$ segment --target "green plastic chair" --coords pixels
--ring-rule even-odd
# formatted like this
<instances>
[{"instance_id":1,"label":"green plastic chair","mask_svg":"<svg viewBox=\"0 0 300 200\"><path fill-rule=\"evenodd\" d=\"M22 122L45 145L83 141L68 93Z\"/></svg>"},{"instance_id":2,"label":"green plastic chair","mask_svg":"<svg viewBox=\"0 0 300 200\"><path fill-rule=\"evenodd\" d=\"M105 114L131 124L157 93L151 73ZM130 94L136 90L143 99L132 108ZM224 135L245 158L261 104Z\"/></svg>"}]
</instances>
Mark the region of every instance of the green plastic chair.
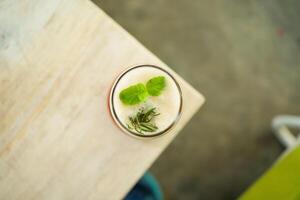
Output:
<instances>
[{"instance_id":1,"label":"green plastic chair","mask_svg":"<svg viewBox=\"0 0 300 200\"><path fill-rule=\"evenodd\" d=\"M278 138L287 148L287 149L284 153L269 170L240 197L239 200L300 200L300 139L295 137L289 130L290 127L295 128L300 128L300 117L292 116L280 116L273 119L272 126L275 134Z\"/></svg>"}]
</instances>

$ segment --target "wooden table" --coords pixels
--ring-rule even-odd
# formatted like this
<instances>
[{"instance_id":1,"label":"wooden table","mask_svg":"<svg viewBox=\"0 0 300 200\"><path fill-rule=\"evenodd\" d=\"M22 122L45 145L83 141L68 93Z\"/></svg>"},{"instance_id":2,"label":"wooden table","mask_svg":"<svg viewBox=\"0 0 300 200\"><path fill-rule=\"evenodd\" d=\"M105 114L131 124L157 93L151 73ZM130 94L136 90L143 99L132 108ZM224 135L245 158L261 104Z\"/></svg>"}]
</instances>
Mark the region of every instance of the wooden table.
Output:
<instances>
[{"instance_id":1,"label":"wooden table","mask_svg":"<svg viewBox=\"0 0 300 200\"><path fill-rule=\"evenodd\" d=\"M146 141L132 138L124 134L115 126L110 117L107 106L107 95L114 78L123 70L130 66L140 64L153 64L170 69L91 2L87 0L26 0L5 0L0 2L0 199L65 199L75 200L80 199L88 200L95 199L121 199L172 140L178 132L204 102L204 98L181 78L174 73L183 90L183 114L177 126L168 134L160 138Z\"/></svg>"}]
</instances>

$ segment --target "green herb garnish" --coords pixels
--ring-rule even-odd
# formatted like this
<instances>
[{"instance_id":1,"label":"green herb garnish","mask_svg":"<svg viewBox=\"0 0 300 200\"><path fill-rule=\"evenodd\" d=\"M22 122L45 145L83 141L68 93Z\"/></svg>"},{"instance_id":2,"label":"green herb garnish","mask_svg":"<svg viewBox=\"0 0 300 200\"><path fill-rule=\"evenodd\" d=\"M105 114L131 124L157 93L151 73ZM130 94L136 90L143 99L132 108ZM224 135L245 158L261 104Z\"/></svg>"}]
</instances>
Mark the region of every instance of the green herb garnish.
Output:
<instances>
[{"instance_id":1,"label":"green herb garnish","mask_svg":"<svg viewBox=\"0 0 300 200\"><path fill-rule=\"evenodd\" d=\"M133 105L146 101L149 95L154 96L159 96L166 85L166 82L165 77L161 76L157 76L147 81L146 86L144 84L140 83L127 87L129 88L124 89L120 92L119 97L122 102L127 105Z\"/></svg>"},{"instance_id":2,"label":"green herb garnish","mask_svg":"<svg viewBox=\"0 0 300 200\"><path fill-rule=\"evenodd\" d=\"M127 126L130 130L134 130L139 133L142 134L144 134L144 132L153 132L157 130L158 128L153 121L154 118L160 114L160 113L157 112L155 107L153 108L146 109L143 107L139 109L139 110L134 116L130 116L129 119L129 124L127 124Z\"/></svg>"},{"instance_id":3,"label":"green herb garnish","mask_svg":"<svg viewBox=\"0 0 300 200\"><path fill-rule=\"evenodd\" d=\"M134 85L133 85L121 91L121 92L119 95L120 100L125 104L129 105L133 105L137 104L146 100L148 96L148 93L145 86L141 83L138 84Z\"/></svg>"},{"instance_id":4,"label":"green herb garnish","mask_svg":"<svg viewBox=\"0 0 300 200\"><path fill-rule=\"evenodd\" d=\"M160 95L162 90L165 88L166 84L166 82L165 77L161 76L156 76L158 77L155 77L151 79L146 83L146 87L149 94L149 95L154 96L158 96Z\"/></svg>"}]
</instances>

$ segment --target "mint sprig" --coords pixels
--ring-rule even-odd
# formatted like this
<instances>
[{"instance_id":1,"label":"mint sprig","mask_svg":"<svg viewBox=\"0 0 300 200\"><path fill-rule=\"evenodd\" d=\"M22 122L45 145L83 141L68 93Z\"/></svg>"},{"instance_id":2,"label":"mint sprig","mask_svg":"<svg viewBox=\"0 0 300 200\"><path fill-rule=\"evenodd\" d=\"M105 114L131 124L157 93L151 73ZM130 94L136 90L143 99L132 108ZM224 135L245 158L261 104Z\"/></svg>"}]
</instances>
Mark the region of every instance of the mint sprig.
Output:
<instances>
[{"instance_id":1,"label":"mint sprig","mask_svg":"<svg viewBox=\"0 0 300 200\"><path fill-rule=\"evenodd\" d=\"M128 105L133 105L137 104L146 100L148 96L148 93L144 84L140 83L139 84L133 85L121 91L121 92L119 95L120 100L125 104Z\"/></svg>"},{"instance_id":2,"label":"mint sprig","mask_svg":"<svg viewBox=\"0 0 300 200\"><path fill-rule=\"evenodd\" d=\"M149 95L154 96L159 96L164 88L165 88L166 84L165 77L161 76L156 76L158 77L155 77L151 79L146 83L146 87L149 94Z\"/></svg>"},{"instance_id":3,"label":"mint sprig","mask_svg":"<svg viewBox=\"0 0 300 200\"><path fill-rule=\"evenodd\" d=\"M159 96L166 85L166 82L165 77L161 76L156 76L158 77L154 77L147 81L146 86L142 83L139 83L135 85L129 86L129 87L122 90L119 95L120 100L126 105L135 105L147 100L148 96Z\"/></svg>"}]
</instances>

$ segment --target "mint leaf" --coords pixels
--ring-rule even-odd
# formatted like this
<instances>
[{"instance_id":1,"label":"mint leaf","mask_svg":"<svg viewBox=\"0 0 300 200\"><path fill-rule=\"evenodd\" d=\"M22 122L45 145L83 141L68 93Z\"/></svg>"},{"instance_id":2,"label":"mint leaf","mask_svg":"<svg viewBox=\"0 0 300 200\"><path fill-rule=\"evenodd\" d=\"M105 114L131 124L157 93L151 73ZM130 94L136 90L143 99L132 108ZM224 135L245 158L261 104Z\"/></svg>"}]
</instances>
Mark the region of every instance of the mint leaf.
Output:
<instances>
[{"instance_id":1,"label":"mint leaf","mask_svg":"<svg viewBox=\"0 0 300 200\"><path fill-rule=\"evenodd\" d=\"M166 85L166 81L164 76L159 76L155 77L151 79L146 83L146 87L148 92L151 96L158 96L160 95L162 90L164 89Z\"/></svg>"},{"instance_id":2,"label":"mint leaf","mask_svg":"<svg viewBox=\"0 0 300 200\"><path fill-rule=\"evenodd\" d=\"M142 102L146 100L148 96L148 93L146 88L142 83L138 83L140 84L133 85L127 88L122 90L119 95L120 100L125 104L128 105L134 105Z\"/></svg>"}]
</instances>

